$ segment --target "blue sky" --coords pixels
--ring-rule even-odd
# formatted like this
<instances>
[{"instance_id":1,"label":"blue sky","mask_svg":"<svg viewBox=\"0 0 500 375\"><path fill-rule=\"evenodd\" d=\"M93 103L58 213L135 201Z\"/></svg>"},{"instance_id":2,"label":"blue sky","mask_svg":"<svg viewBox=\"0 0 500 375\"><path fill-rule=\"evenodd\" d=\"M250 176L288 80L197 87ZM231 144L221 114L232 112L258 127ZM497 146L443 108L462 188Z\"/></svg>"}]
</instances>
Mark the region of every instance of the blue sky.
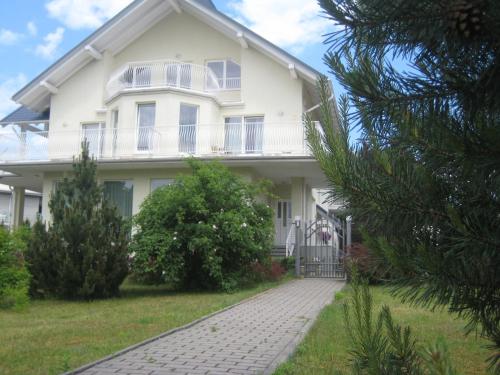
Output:
<instances>
[{"instance_id":1,"label":"blue sky","mask_svg":"<svg viewBox=\"0 0 500 375\"><path fill-rule=\"evenodd\" d=\"M87 36L100 25L129 3L132 0L17 0L15 1L0 1L0 119L18 106L10 100L11 95ZM219 10L236 19L323 73L327 73L327 68L321 60L327 48L323 43L323 34L332 30L332 24L321 16L316 0L213 0ZM339 88L335 85L338 94Z\"/></svg>"}]
</instances>

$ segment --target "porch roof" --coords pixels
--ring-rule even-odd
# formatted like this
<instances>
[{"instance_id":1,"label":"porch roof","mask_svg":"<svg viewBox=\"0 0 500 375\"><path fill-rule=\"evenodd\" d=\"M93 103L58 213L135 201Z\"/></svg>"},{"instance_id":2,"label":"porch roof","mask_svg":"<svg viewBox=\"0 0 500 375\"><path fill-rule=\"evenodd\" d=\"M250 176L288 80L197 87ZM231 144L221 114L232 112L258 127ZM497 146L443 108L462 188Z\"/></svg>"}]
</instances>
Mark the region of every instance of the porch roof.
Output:
<instances>
[{"instance_id":1,"label":"porch roof","mask_svg":"<svg viewBox=\"0 0 500 375\"><path fill-rule=\"evenodd\" d=\"M24 106L21 106L1 120L0 121L0 125L4 126L9 124L30 123L37 123L48 122L50 117L50 108L41 113L33 111L28 108Z\"/></svg>"}]
</instances>

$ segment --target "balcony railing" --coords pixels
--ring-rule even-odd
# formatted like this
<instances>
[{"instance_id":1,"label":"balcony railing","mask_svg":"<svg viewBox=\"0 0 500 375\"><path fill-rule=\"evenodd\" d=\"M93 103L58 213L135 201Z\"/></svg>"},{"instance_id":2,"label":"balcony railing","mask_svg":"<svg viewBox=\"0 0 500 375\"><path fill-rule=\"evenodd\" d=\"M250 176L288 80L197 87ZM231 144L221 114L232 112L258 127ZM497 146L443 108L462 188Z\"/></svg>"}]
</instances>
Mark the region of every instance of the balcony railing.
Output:
<instances>
[{"instance_id":1,"label":"balcony railing","mask_svg":"<svg viewBox=\"0 0 500 375\"><path fill-rule=\"evenodd\" d=\"M90 152L96 159L137 159L160 158L178 158L191 155L199 157L223 157L294 156L310 156L305 136L304 128L301 123L287 124L274 124L258 122L246 123L199 125L200 124L130 128L100 128L75 131L55 130L23 133L19 135L14 133L0 133L0 162L6 163L38 161L70 160L80 153L81 143L87 141Z\"/></svg>"},{"instance_id":2,"label":"balcony railing","mask_svg":"<svg viewBox=\"0 0 500 375\"><path fill-rule=\"evenodd\" d=\"M219 99L221 91L228 90L239 90L241 86L241 77L226 78L225 80L220 80L211 69L205 66L173 60L165 60L163 61L135 62L126 64L113 73L106 86L107 92L107 98L110 99L123 92L137 91L151 89L166 89L171 88L188 91L209 94Z\"/></svg>"}]
</instances>

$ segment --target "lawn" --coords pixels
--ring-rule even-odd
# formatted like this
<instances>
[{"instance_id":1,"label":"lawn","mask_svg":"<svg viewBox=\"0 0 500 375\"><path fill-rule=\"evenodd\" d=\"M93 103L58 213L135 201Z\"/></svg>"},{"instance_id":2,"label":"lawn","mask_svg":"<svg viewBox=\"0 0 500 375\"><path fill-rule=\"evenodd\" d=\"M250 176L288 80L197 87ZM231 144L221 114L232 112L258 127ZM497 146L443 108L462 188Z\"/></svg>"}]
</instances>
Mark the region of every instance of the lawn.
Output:
<instances>
[{"instance_id":1,"label":"lawn","mask_svg":"<svg viewBox=\"0 0 500 375\"><path fill-rule=\"evenodd\" d=\"M139 286L126 283L122 288L122 298L90 302L73 302L50 300L33 302L22 311L0 311L0 375L19 374L57 374L75 368L173 328L180 326L277 285L279 283L266 283L231 294L217 293L174 292L166 287L151 287Z\"/></svg>"},{"instance_id":2,"label":"lawn","mask_svg":"<svg viewBox=\"0 0 500 375\"><path fill-rule=\"evenodd\" d=\"M482 374L486 372L485 360L489 353L484 347L487 342L474 336L464 336L463 328L465 324L463 320L456 319L445 311L432 312L428 310L409 306L390 296L388 289L381 287L371 287L377 312L381 305L386 303L390 308L397 323L410 325L414 333L422 343L433 343L439 337L443 337L447 342L453 362L460 374ZM325 308L317 321L290 361L281 366L274 375L311 374L334 374L336 369L347 373L349 369L349 358L348 351L349 343L343 323L342 301L349 295L349 291L341 292L337 301Z\"/></svg>"}]
</instances>

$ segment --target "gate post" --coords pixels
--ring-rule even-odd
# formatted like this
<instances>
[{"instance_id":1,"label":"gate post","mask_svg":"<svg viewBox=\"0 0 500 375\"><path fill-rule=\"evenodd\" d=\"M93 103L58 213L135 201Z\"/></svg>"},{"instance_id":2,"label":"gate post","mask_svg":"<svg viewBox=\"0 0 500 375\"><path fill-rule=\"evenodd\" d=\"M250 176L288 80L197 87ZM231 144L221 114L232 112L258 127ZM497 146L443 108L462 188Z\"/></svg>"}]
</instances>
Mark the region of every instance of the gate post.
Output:
<instances>
[{"instance_id":1,"label":"gate post","mask_svg":"<svg viewBox=\"0 0 500 375\"><path fill-rule=\"evenodd\" d=\"M298 277L300 276L300 250L301 246L300 231L300 227L301 217L296 215L294 223L295 227L295 248L296 246L295 253L295 276Z\"/></svg>"},{"instance_id":2,"label":"gate post","mask_svg":"<svg viewBox=\"0 0 500 375\"><path fill-rule=\"evenodd\" d=\"M350 216L349 215L346 219L346 249L348 249L352 244L352 227L351 229L352 223L352 217Z\"/></svg>"}]
</instances>

